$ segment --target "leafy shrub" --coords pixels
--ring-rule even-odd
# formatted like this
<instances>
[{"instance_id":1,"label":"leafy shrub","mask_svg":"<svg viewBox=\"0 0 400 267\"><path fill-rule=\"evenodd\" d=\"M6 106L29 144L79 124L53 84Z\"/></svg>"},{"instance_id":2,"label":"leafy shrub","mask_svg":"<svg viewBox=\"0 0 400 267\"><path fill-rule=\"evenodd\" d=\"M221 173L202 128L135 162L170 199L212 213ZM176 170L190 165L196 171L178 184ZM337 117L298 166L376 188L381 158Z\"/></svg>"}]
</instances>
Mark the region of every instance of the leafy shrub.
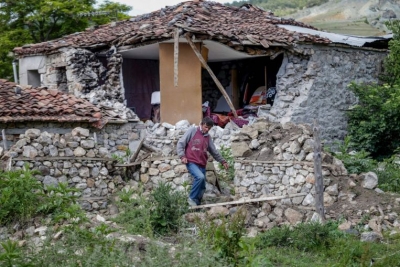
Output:
<instances>
[{"instance_id":1,"label":"leafy shrub","mask_svg":"<svg viewBox=\"0 0 400 267\"><path fill-rule=\"evenodd\" d=\"M358 104L348 112L348 131L352 138L356 150L361 151L365 150L374 158L386 158L391 156L400 145L400 123L400 88L400 21L394 20L386 23L387 27L394 33L393 39L389 43L390 52L384 62L384 70L380 78L385 84L360 84L351 83L350 88L358 98Z\"/></svg>"},{"instance_id":2,"label":"leafy shrub","mask_svg":"<svg viewBox=\"0 0 400 267\"><path fill-rule=\"evenodd\" d=\"M77 197L73 194L78 189L70 188L65 184L61 183L56 186L48 186L45 188L42 183L36 180L33 176L39 172L29 170L27 165L22 170L8 171L0 171L0 224L6 224L15 221L25 222L33 216L40 214L51 214L56 222L72 219L79 221L85 220L86 218L80 206L76 203Z\"/></svg>"},{"instance_id":3,"label":"leafy shrub","mask_svg":"<svg viewBox=\"0 0 400 267\"><path fill-rule=\"evenodd\" d=\"M40 182L37 181L33 176L37 172L32 172L26 166L21 170L5 172L0 170L0 224L5 224L14 221L20 221L24 222L36 213L37 206L41 199L39 193L43 188Z\"/></svg>"},{"instance_id":4,"label":"leafy shrub","mask_svg":"<svg viewBox=\"0 0 400 267\"><path fill-rule=\"evenodd\" d=\"M124 267L130 267L134 265L133 255L128 255L131 251L133 246L119 243L114 239L105 237L111 231L107 226L101 225L93 229L87 229L83 227L75 225L71 225L62 228L63 232L63 237L57 241L48 236L40 250L34 249L27 249L25 252L25 257L29 257L33 266L62 267L90 266L97 267L117 266Z\"/></svg>"},{"instance_id":5,"label":"leafy shrub","mask_svg":"<svg viewBox=\"0 0 400 267\"><path fill-rule=\"evenodd\" d=\"M137 191L129 190L124 190L119 193L119 196L121 200L118 204L119 208L121 212L113 220L121 225L125 228L128 233L133 234L141 234L149 237L153 237L153 231L151 223L151 215L153 208L154 210L153 204L143 193L143 188L139 188Z\"/></svg>"},{"instance_id":6,"label":"leafy shrub","mask_svg":"<svg viewBox=\"0 0 400 267\"><path fill-rule=\"evenodd\" d=\"M170 253L169 247L161 247L156 244L150 244L143 258L138 266L145 267L154 267L152 266L168 267L172 266L177 267L192 267L196 266L213 267L227 267L232 266L224 259L220 257L211 249L203 244L196 242L190 242L186 241L181 244L176 245L175 248L176 253Z\"/></svg>"},{"instance_id":7,"label":"leafy shrub","mask_svg":"<svg viewBox=\"0 0 400 267\"><path fill-rule=\"evenodd\" d=\"M388 157L400 146L400 139L396 137L400 136L400 124L395 122L400 121L400 85L395 84L392 86L386 85L380 86L375 84L369 85L359 85L352 83L349 88L355 93L358 98L359 103L348 112L348 131L354 144L354 148L358 151L367 151L373 158Z\"/></svg>"},{"instance_id":8,"label":"leafy shrub","mask_svg":"<svg viewBox=\"0 0 400 267\"><path fill-rule=\"evenodd\" d=\"M217 251L219 256L226 259L235 265L237 265L240 260L240 252L243 246L240 241L246 231L245 226L245 221L246 213L244 209L240 209L228 219L226 218L220 218L220 221L210 220L206 222L197 221L197 225L200 230L200 236L204 242L210 246L216 251Z\"/></svg>"},{"instance_id":9,"label":"leafy shrub","mask_svg":"<svg viewBox=\"0 0 400 267\"><path fill-rule=\"evenodd\" d=\"M218 173L221 179L225 181L229 181L233 180L235 175L234 164L235 163L234 158L232 154L232 151L230 147L226 147L222 145L220 148L220 152L222 157L226 160L229 166L228 170L225 170L222 164L220 162L219 165L219 169Z\"/></svg>"},{"instance_id":10,"label":"leafy shrub","mask_svg":"<svg viewBox=\"0 0 400 267\"><path fill-rule=\"evenodd\" d=\"M0 244L3 251L3 253L0 249L0 266L7 267L32 267L35 265L25 262L23 253L19 246L17 242L11 240L7 240L7 241Z\"/></svg>"},{"instance_id":11,"label":"leafy shrub","mask_svg":"<svg viewBox=\"0 0 400 267\"><path fill-rule=\"evenodd\" d=\"M398 155L393 155L393 156L389 158L384 160L375 171L378 177L379 187L383 190L393 192L400 192L400 159Z\"/></svg>"},{"instance_id":12,"label":"leafy shrub","mask_svg":"<svg viewBox=\"0 0 400 267\"><path fill-rule=\"evenodd\" d=\"M338 145L338 151L333 153L335 157L341 160L349 173L353 173L357 174L374 170L377 165L376 161L372 159L369 155L369 153L363 150L358 152L354 151L350 151L352 147L353 143L351 141L349 136L346 136L343 143Z\"/></svg>"},{"instance_id":13,"label":"leafy shrub","mask_svg":"<svg viewBox=\"0 0 400 267\"><path fill-rule=\"evenodd\" d=\"M327 249L331 247L337 237L343 236L345 235L337 230L337 223L329 222L327 224L323 224L316 222L311 223L305 223L299 224L291 228L288 226L284 226L280 228L276 227L259 236L258 247L266 246L289 247L295 248L301 251L313 251Z\"/></svg>"},{"instance_id":14,"label":"leafy shrub","mask_svg":"<svg viewBox=\"0 0 400 267\"><path fill-rule=\"evenodd\" d=\"M170 184L160 182L149 197L143 196L143 189L139 189L135 197L127 197L131 192L124 192L120 194L121 200L125 201L120 204L120 206L123 211L118 217L114 219L117 222L125 225L130 233L135 234L144 234L148 236L153 236L153 233L164 234L177 231L181 222L181 218L188 210L187 197L184 192L176 191L173 190Z\"/></svg>"},{"instance_id":15,"label":"leafy shrub","mask_svg":"<svg viewBox=\"0 0 400 267\"><path fill-rule=\"evenodd\" d=\"M46 186L42 195L42 199L41 203L36 211L46 214L52 214L53 217L56 223L62 221L67 220L71 220L76 222L80 222L87 219L86 218L83 211L80 206L77 202L78 197L73 194L80 191L75 188L68 187L68 183L60 183L56 186Z\"/></svg>"},{"instance_id":16,"label":"leafy shrub","mask_svg":"<svg viewBox=\"0 0 400 267\"><path fill-rule=\"evenodd\" d=\"M170 232L175 232L178 230L180 222L182 215L188 211L187 197L185 193L180 191L174 191L171 186L172 185L162 182L160 182L151 195L154 202L155 207L151 214L151 220L153 228L156 232L164 234Z\"/></svg>"}]
</instances>

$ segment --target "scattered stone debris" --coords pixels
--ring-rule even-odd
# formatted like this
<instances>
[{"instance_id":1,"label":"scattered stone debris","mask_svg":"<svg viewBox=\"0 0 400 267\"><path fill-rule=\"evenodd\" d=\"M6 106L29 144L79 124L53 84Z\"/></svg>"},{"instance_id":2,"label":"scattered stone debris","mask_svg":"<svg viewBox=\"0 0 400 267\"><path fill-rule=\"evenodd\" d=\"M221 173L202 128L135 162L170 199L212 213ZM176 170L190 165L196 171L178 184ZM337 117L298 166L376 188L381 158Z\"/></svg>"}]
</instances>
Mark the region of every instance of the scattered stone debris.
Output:
<instances>
[{"instance_id":1,"label":"scattered stone debris","mask_svg":"<svg viewBox=\"0 0 400 267\"><path fill-rule=\"evenodd\" d=\"M263 119L259 119L250 125L240 128L230 123L223 129L215 125L210 132L218 146L230 147L235 157L235 177L233 181L221 181L222 193L216 187L218 165L216 161L207 171L208 179L204 203L213 203L252 199L261 197L286 196L300 193L304 195L237 205L217 205L206 211L188 214L184 217L191 223L199 213L204 218L214 218L233 215L241 205L247 213L246 222L249 236L254 236L256 232L265 231L275 226L320 220L315 211L315 180L313 168L313 134L309 126L289 124L282 125ZM21 168L27 161L34 168L41 170L42 174L36 177L45 184L56 184L63 181L82 190L82 196L92 196L81 203L96 223L106 223L119 212L117 206L109 204L110 200L119 201L109 196L119 190L138 189L141 183L146 191L151 191L161 181L168 182L176 190L186 191L184 184L192 182L185 166L176 155L176 142L191 125L184 120L174 124L145 122L141 133L134 133L133 142L140 142L140 136L145 133L143 147L139 147L138 157L140 164L129 179L125 180L118 173L124 167L115 167L110 155L112 139L105 139L99 144L91 135L90 130L83 128L76 128L70 133L64 135L52 134L35 129L28 130L14 146L6 153L6 157L13 158L13 168ZM400 230L399 211L400 196L377 192L376 174L348 175L341 161L327 153L323 153L322 160L324 183L324 202L327 219L344 220L339 229L359 235L363 231L361 239L367 241L378 240L383 231L389 230L396 233ZM0 237L4 239L11 237L22 241L25 236L45 235L46 229L31 225L20 233L21 229L8 230L3 228L0 232ZM46 157L66 157L61 160ZM112 134L106 138L118 138ZM40 238L35 241L40 246ZM100 201L94 196L103 197ZM109 174L115 172L116 176Z\"/></svg>"}]
</instances>

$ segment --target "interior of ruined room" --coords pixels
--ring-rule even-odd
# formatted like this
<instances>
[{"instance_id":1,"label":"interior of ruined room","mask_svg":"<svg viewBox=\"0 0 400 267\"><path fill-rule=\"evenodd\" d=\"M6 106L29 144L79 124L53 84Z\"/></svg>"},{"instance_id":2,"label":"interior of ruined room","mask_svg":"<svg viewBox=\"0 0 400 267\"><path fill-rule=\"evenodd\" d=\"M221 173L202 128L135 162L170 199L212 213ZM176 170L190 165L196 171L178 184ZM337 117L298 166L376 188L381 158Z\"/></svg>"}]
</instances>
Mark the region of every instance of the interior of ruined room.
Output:
<instances>
[{"instance_id":1,"label":"interior of ruined room","mask_svg":"<svg viewBox=\"0 0 400 267\"><path fill-rule=\"evenodd\" d=\"M204 67L188 45L180 44L180 51L178 68L174 69L173 44L159 44L159 53L151 53L143 48L140 54L137 50L121 51L123 58L123 81L127 106L133 110L143 122L150 119L155 122L164 121L175 123L181 119L186 118L190 121L199 121L203 115L212 117L215 123L222 127L233 118L232 109L209 71ZM206 60L209 67L228 96L240 120L236 120L240 124L246 124L246 120L251 116L256 117L259 106L273 106L276 93L276 81L278 72L283 60L283 53L272 59L265 56L252 57L239 52L215 49L211 50L209 43L207 47L199 45L199 49ZM198 116L191 118L189 113Z\"/></svg>"}]
</instances>

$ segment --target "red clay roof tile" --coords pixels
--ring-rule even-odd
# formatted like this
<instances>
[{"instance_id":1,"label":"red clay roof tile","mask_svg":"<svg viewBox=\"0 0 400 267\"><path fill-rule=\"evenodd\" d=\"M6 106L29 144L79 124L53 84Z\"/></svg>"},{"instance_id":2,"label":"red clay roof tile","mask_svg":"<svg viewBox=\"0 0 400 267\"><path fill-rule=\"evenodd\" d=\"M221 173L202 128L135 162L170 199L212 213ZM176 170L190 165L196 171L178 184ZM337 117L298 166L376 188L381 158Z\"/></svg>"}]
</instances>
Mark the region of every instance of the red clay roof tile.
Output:
<instances>
[{"instance_id":1,"label":"red clay roof tile","mask_svg":"<svg viewBox=\"0 0 400 267\"><path fill-rule=\"evenodd\" d=\"M100 44L105 46L144 45L148 42L162 41L173 38L173 32L176 27L183 29L183 31L206 36L210 39L221 42L225 39L242 44L249 40L248 36L257 37L258 40L267 40L276 45L287 46L299 42L326 44L331 40L314 35L298 33L299 38L292 38L293 32L282 28L277 25L291 25L314 29L312 26L290 19L275 17L272 13L248 4L244 4L241 8L223 5L219 3L200 0L182 2L182 3L146 14L134 17L129 20L99 26L96 28L73 34L52 41L28 45L13 49L18 56L47 53L62 47L70 46L79 47L89 47ZM257 40L256 44L261 45Z\"/></svg>"},{"instance_id":2,"label":"red clay roof tile","mask_svg":"<svg viewBox=\"0 0 400 267\"><path fill-rule=\"evenodd\" d=\"M0 79L0 122L12 122L35 121L57 121L80 122L96 122L102 119L101 110L86 100L79 99L73 95L67 95L55 90L48 90L44 88L30 88L22 89L20 94L16 94L15 91L16 84L2 79ZM64 97L57 97L61 95Z\"/></svg>"}]
</instances>

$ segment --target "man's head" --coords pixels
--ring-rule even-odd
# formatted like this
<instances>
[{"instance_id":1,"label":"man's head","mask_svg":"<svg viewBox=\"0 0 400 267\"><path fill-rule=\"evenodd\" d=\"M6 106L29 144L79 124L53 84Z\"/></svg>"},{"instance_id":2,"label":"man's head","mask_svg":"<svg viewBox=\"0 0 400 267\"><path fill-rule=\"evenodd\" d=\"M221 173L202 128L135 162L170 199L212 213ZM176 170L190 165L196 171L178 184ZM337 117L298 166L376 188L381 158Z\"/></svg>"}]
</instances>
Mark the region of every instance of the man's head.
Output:
<instances>
[{"instance_id":1,"label":"man's head","mask_svg":"<svg viewBox=\"0 0 400 267\"><path fill-rule=\"evenodd\" d=\"M209 130L213 127L214 123L212 119L209 117L204 117L201 122L200 124L201 130L204 134L207 134Z\"/></svg>"}]
</instances>

